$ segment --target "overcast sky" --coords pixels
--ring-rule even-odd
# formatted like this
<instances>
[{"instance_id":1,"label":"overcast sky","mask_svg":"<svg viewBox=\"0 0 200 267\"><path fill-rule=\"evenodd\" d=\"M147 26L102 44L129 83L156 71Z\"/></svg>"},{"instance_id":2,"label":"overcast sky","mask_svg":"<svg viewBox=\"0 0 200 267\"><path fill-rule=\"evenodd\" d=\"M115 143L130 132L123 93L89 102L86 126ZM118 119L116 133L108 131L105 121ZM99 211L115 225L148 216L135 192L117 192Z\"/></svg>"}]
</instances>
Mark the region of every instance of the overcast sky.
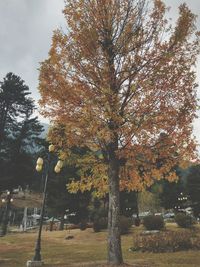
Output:
<instances>
[{"instance_id":1,"label":"overcast sky","mask_svg":"<svg viewBox=\"0 0 200 267\"><path fill-rule=\"evenodd\" d=\"M9 72L13 72L21 77L29 87L32 93L33 98L37 100L39 99L39 94L37 90L38 82L38 72L39 62L43 61L47 56L51 42L52 31L59 27L64 27L64 20L62 12L64 5L64 0L0 0L0 81ZM186 0L183 2L186 2L193 12L199 16L197 23L200 31L200 0ZM184 1L180 0L165 0L166 6L171 6L170 15L175 20L178 10L178 6ZM200 143L200 118L194 122L194 132ZM197 66L197 72L198 76L197 80L200 84L200 59ZM199 96L200 94L200 88L199 90Z\"/></svg>"}]
</instances>

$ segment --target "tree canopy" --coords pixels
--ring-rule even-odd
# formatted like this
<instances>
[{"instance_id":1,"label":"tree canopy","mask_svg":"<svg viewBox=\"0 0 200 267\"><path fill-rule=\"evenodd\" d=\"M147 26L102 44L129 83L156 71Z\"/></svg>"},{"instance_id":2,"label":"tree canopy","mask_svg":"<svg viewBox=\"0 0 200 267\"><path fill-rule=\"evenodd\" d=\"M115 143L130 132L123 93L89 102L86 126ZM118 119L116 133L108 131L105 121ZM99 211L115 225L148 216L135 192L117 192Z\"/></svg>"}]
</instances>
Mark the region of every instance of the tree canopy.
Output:
<instances>
[{"instance_id":1,"label":"tree canopy","mask_svg":"<svg viewBox=\"0 0 200 267\"><path fill-rule=\"evenodd\" d=\"M194 25L195 17L184 3L179 9L180 16L174 29L168 24L165 16L166 8L161 1L154 1L154 7L148 7L145 1L110 1L68 1L64 10L64 14L68 24L68 33L58 30L54 32L53 41L48 59L42 63L40 78L41 104L44 108L44 113L51 118L55 125L61 123L65 125L63 131L66 135L65 142L61 142L60 136L56 130L52 132L52 142L57 143L63 151L74 145L87 146L93 151L101 150L103 157L101 161L94 153L89 155L96 168L100 168L102 173L107 171L106 164L109 158L109 144L113 139L117 139L117 158L126 160L120 171L120 176L124 178L121 182L121 187L132 189L139 188L144 185L151 185L152 177L161 178L155 167L156 158L170 155L168 162L160 169L160 173L169 173L172 162L191 157L191 153L194 149L194 143L191 138L192 126L192 121L195 116L196 105L195 74L192 67L195 65L199 42L196 38L191 41L194 31ZM145 174L142 179L135 167L142 162L145 167ZM101 175L101 179L93 185L102 189L101 182L107 178ZM89 185L93 178L86 175L86 181ZM176 173L167 177L173 180ZM159 138L162 133L166 134L165 138ZM98 176L94 170L94 177ZM179 155L174 156L177 150Z\"/></svg>"}]
</instances>

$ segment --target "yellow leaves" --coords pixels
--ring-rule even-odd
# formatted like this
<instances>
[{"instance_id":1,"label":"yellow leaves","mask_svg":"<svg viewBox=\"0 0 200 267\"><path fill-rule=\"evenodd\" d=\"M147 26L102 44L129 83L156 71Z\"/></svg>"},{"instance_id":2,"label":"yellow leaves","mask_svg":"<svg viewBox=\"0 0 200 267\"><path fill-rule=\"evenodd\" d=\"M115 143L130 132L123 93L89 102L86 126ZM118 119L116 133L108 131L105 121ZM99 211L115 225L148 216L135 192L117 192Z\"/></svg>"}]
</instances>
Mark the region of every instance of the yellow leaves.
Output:
<instances>
[{"instance_id":1,"label":"yellow leaves","mask_svg":"<svg viewBox=\"0 0 200 267\"><path fill-rule=\"evenodd\" d=\"M144 178L143 176L144 180L143 183L145 187L149 187L154 183L153 178L150 174L151 173L144 174Z\"/></svg>"},{"instance_id":2,"label":"yellow leaves","mask_svg":"<svg viewBox=\"0 0 200 267\"><path fill-rule=\"evenodd\" d=\"M174 182L178 181L179 178L178 177L176 174L176 172L169 172L171 173L166 176L166 180L168 180L170 182Z\"/></svg>"},{"instance_id":3,"label":"yellow leaves","mask_svg":"<svg viewBox=\"0 0 200 267\"><path fill-rule=\"evenodd\" d=\"M89 152L85 152L85 154L81 156L82 155L77 156L75 161L74 161L79 170L78 173L80 177L81 177L79 181L75 181L73 180L69 185L68 183L68 188L70 192L76 192L79 190L82 192L93 189L98 194L104 194L108 192L108 184L107 169L107 165L103 163L101 159L98 157L102 158L103 154L99 151L100 152L95 152L87 151Z\"/></svg>"},{"instance_id":4,"label":"yellow leaves","mask_svg":"<svg viewBox=\"0 0 200 267\"><path fill-rule=\"evenodd\" d=\"M102 153L101 152L98 156L99 159L104 159L104 157Z\"/></svg>"},{"instance_id":5,"label":"yellow leaves","mask_svg":"<svg viewBox=\"0 0 200 267\"><path fill-rule=\"evenodd\" d=\"M108 186L107 177L103 175L99 174L98 176L94 176L90 175L86 176L82 176L80 181L73 181L67 185L67 189L72 193L76 193L78 191L84 192L85 191L89 191L92 189L94 189L95 194L100 196L105 195L108 191Z\"/></svg>"},{"instance_id":6,"label":"yellow leaves","mask_svg":"<svg viewBox=\"0 0 200 267\"><path fill-rule=\"evenodd\" d=\"M159 169L152 169L151 172L152 177L156 179L156 180L160 180L162 178L162 174Z\"/></svg>"},{"instance_id":7,"label":"yellow leaves","mask_svg":"<svg viewBox=\"0 0 200 267\"><path fill-rule=\"evenodd\" d=\"M97 198L101 198L105 196L105 192L95 191L93 192L93 196Z\"/></svg>"},{"instance_id":8,"label":"yellow leaves","mask_svg":"<svg viewBox=\"0 0 200 267\"><path fill-rule=\"evenodd\" d=\"M67 189L68 189L70 193L77 193L79 191L83 192L88 191L90 191L92 188L92 183L90 182L85 181L87 180L77 181L74 180L72 181L68 184L67 185Z\"/></svg>"},{"instance_id":9,"label":"yellow leaves","mask_svg":"<svg viewBox=\"0 0 200 267\"><path fill-rule=\"evenodd\" d=\"M67 160L68 158L69 160L70 155L70 151L65 151L67 150L63 151L59 151L59 158L63 161Z\"/></svg>"},{"instance_id":10,"label":"yellow leaves","mask_svg":"<svg viewBox=\"0 0 200 267\"><path fill-rule=\"evenodd\" d=\"M174 161L170 159L163 164L160 168L155 168L154 158L152 155L153 162L148 161L147 163L143 162L143 165L137 165L137 160L135 163L133 158L126 162L124 167L120 167L120 190L135 191L140 192L153 185L154 181L164 178L171 182L175 182L178 178L173 170L174 165ZM80 181L72 181L68 186L68 190L73 193L79 191L83 192L87 190L93 190L93 194L97 197L103 197L108 191L108 167L103 161L99 161L99 157L102 158L102 153L90 152L83 156L76 159L76 165L79 169L80 167L79 174L81 177ZM142 157L138 159L142 160Z\"/></svg>"},{"instance_id":11,"label":"yellow leaves","mask_svg":"<svg viewBox=\"0 0 200 267\"><path fill-rule=\"evenodd\" d=\"M79 189L79 183L74 181L70 182L72 183L66 185L67 187L67 191L68 189L70 193L77 193Z\"/></svg>"},{"instance_id":12,"label":"yellow leaves","mask_svg":"<svg viewBox=\"0 0 200 267\"><path fill-rule=\"evenodd\" d=\"M192 164L187 160L183 160L179 161L179 167L183 169L189 168L188 167Z\"/></svg>"},{"instance_id":13,"label":"yellow leaves","mask_svg":"<svg viewBox=\"0 0 200 267\"><path fill-rule=\"evenodd\" d=\"M131 87L131 91L134 92L136 91L137 87L134 83Z\"/></svg>"},{"instance_id":14,"label":"yellow leaves","mask_svg":"<svg viewBox=\"0 0 200 267\"><path fill-rule=\"evenodd\" d=\"M111 135L109 129L105 128L104 128L102 129L101 129L97 131L96 132L96 137L100 140L104 140L104 142L108 143L111 139Z\"/></svg>"}]
</instances>

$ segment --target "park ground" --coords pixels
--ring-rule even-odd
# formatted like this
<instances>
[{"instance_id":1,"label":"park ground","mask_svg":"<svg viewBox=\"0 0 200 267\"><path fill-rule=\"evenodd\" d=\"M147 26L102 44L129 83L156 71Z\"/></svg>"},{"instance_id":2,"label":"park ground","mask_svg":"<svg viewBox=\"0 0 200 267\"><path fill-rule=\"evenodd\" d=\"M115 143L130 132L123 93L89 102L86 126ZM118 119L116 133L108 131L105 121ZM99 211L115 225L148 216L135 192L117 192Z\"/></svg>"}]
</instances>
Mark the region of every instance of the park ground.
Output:
<instances>
[{"instance_id":1,"label":"park ground","mask_svg":"<svg viewBox=\"0 0 200 267\"><path fill-rule=\"evenodd\" d=\"M78 228L73 230L59 231L48 232L50 231L44 231L42 238L42 257L45 263L45 267L65 267L74 266L95 267L106 266L106 258L107 254L106 249L106 243L107 233L104 231L98 233L94 233L92 229L87 229L81 232ZM150 253L132 252L128 249L132 247L134 235L143 229L141 228L133 228L129 234L122 236L122 244L124 261L131 266L138 267L200 267L200 251L187 251L172 253ZM26 266L26 261L32 259L34 252L34 247L37 234L36 232L30 232L28 233L11 233L4 237L0 237L0 267L21 267ZM169 224L167 228L175 228L175 225ZM73 236L73 239L65 239L66 236ZM200 227L198 224L197 228L200 232Z\"/></svg>"}]
</instances>

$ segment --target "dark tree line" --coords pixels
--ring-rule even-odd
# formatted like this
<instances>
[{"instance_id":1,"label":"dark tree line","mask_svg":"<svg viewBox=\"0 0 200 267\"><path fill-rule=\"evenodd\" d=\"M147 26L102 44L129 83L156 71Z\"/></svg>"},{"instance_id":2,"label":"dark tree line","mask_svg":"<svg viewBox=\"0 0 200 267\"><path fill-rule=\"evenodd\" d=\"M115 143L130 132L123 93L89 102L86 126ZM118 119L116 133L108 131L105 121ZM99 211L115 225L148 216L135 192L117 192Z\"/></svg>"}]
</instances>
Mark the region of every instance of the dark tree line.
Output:
<instances>
[{"instance_id":1,"label":"dark tree line","mask_svg":"<svg viewBox=\"0 0 200 267\"><path fill-rule=\"evenodd\" d=\"M35 153L43 141L40 137L43 127L39 122L37 117L34 117L34 110L35 108L34 101L30 96L30 92L28 87L20 77L10 72L8 73L0 84L0 170L1 168L0 177L0 191L7 190L11 190L18 186L24 187L31 184L34 180L35 173L34 170Z\"/></svg>"}]
</instances>

